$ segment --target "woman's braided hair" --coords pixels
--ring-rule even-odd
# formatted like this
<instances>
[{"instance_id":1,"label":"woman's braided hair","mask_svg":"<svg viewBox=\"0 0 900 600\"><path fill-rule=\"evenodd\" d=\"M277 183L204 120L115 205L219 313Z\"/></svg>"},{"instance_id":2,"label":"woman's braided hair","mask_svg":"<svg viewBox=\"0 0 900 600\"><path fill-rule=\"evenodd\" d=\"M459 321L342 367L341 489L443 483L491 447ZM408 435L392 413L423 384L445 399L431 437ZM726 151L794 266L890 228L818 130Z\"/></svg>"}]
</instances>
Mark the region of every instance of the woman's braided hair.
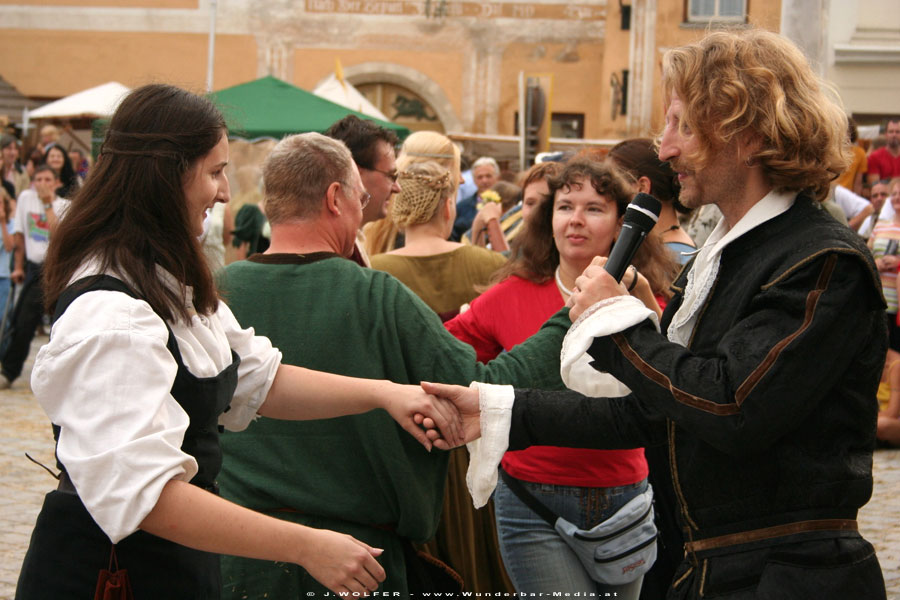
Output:
<instances>
[{"instance_id":1,"label":"woman's braided hair","mask_svg":"<svg viewBox=\"0 0 900 600\"><path fill-rule=\"evenodd\" d=\"M443 200L455 195L457 184L453 182L450 171L433 161L409 164L399 175L401 192L395 196L391 204L391 218L398 227L403 228L414 225L427 223L435 217Z\"/></svg>"}]
</instances>

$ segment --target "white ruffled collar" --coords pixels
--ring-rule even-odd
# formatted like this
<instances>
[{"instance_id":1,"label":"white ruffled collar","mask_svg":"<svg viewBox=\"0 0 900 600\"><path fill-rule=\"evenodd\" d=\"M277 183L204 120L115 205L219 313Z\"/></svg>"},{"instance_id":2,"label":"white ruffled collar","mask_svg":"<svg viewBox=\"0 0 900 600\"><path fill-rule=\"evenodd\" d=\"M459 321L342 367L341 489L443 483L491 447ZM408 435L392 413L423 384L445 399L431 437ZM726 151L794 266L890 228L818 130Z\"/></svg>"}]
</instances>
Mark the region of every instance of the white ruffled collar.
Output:
<instances>
[{"instance_id":1,"label":"white ruffled collar","mask_svg":"<svg viewBox=\"0 0 900 600\"><path fill-rule=\"evenodd\" d=\"M732 242L763 223L787 211L794 203L797 193L793 191L778 191L772 190L749 209L745 215L730 230L724 218L720 221L696 256L692 269L689 273L682 303L672 319L667 331L668 340L687 346L695 325L698 311L704 304L717 277L722 252Z\"/></svg>"}]
</instances>

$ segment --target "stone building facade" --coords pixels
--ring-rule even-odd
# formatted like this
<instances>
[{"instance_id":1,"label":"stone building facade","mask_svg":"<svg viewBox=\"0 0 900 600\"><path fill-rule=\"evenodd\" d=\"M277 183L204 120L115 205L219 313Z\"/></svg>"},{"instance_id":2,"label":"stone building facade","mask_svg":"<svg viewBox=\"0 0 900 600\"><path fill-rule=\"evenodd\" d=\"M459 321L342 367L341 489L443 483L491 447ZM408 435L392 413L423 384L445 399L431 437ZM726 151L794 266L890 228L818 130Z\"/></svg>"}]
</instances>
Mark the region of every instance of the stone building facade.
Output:
<instances>
[{"instance_id":1,"label":"stone building facade","mask_svg":"<svg viewBox=\"0 0 900 600\"><path fill-rule=\"evenodd\" d=\"M220 89L270 74L310 90L332 73L339 59L345 78L358 87L390 117L414 129L429 129L502 138L516 134L520 73L546 75L553 136L601 140L648 134L660 128L659 65L662 50L697 39L710 25L709 19L696 11L737 5L743 14L736 21L778 30L781 16L781 0L626 0L353 0L0 0L0 44L5 60L0 74L28 97L52 99L112 80L131 86L153 81L166 81L199 91L205 90L211 13L215 12L215 53L212 88ZM623 22L622 11L631 11Z\"/></svg>"}]
</instances>

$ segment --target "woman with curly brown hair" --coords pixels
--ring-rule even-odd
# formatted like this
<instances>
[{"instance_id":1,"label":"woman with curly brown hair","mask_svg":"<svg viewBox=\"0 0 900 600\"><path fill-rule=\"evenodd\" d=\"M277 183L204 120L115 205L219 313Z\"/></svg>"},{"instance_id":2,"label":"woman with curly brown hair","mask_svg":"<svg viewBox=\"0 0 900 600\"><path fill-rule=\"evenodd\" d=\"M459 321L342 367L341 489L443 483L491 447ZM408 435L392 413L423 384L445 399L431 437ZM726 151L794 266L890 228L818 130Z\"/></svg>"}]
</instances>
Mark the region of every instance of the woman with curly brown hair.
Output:
<instances>
[{"instance_id":1,"label":"woman with curly brown hair","mask_svg":"<svg viewBox=\"0 0 900 600\"><path fill-rule=\"evenodd\" d=\"M566 303L576 279L595 256L606 256L611 249L633 192L625 177L607 163L580 156L564 166L559 174L549 179L548 194L530 216L517 240L521 245L518 255L494 277L501 281L472 302L471 309L446 324L451 333L475 347L480 360L486 361L530 337L546 320ZM617 509L646 490L647 467L642 449L606 451L536 447L520 452L507 452L501 464L506 475L514 478L559 515L587 530L614 514ZM494 496L501 549L507 569L519 593L551 591L617 594L621 598L638 598L641 580L617 587L594 582L557 532L511 491L501 478ZM623 280L634 296L659 313L658 299L664 299L674 263L658 239L652 238L640 249L634 264L641 272L629 268Z\"/></svg>"}]
</instances>

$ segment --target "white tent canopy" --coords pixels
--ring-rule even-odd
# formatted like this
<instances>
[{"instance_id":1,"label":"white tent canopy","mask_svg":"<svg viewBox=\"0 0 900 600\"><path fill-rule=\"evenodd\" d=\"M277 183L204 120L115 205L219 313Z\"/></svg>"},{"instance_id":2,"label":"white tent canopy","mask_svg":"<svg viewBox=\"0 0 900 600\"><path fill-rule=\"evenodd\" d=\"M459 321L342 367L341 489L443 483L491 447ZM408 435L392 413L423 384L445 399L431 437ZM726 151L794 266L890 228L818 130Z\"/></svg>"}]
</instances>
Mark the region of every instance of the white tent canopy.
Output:
<instances>
[{"instance_id":1,"label":"white tent canopy","mask_svg":"<svg viewBox=\"0 0 900 600\"><path fill-rule=\"evenodd\" d=\"M131 89L117 82L109 82L57 100L27 113L27 119L92 117L97 118L111 116L123 98Z\"/></svg>"},{"instance_id":2,"label":"white tent canopy","mask_svg":"<svg viewBox=\"0 0 900 600\"><path fill-rule=\"evenodd\" d=\"M313 94L350 109L384 121L392 121L362 95L353 85L345 81L341 81L332 73L328 78L313 90Z\"/></svg>"}]
</instances>

